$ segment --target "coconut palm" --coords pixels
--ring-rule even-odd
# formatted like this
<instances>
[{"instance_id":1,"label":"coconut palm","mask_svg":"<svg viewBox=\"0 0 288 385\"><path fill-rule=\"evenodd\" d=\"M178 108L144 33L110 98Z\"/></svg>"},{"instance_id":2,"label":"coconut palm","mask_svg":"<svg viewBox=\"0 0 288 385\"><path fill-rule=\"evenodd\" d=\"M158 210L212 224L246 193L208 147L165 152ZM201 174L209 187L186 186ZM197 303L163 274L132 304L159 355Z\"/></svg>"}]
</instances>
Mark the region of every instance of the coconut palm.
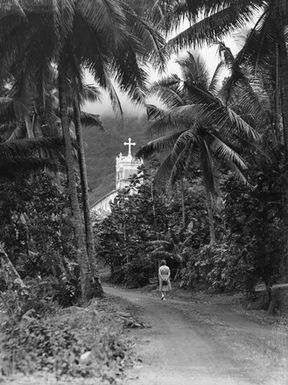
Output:
<instances>
[{"instance_id":1,"label":"coconut palm","mask_svg":"<svg viewBox=\"0 0 288 385\"><path fill-rule=\"evenodd\" d=\"M174 48L196 47L206 44L212 44L223 38L233 31L238 30L244 26L253 26L248 36L244 46L235 63L235 67L248 64L257 71L262 64L270 60L273 70L277 88L283 92L278 91L278 98L280 99L277 104L283 118L286 154L287 160L288 138L288 125L284 123L288 121L288 65L287 42L288 10L288 5L286 0L212 0L205 1L201 0L194 0L174 1L170 2L163 0L165 4L168 3L174 7L171 26L179 26L184 17L190 21L190 26L169 41L169 45Z\"/></svg>"},{"instance_id":2,"label":"coconut palm","mask_svg":"<svg viewBox=\"0 0 288 385\"><path fill-rule=\"evenodd\" d=\"M67 167L68 187L74 221L75 235L81 271L81 282L83 298L88 298L91 294L89 264L86 256L81 214L77 194L68 114L69 104L68 96L70 91L81 77L80 69L84 67L90 71L102 88L107 88L114 103L119 105L111 80L110 74L115 76L122 89L138 102L142 101L146 83L146 75L139 63L139 56L145 60L154 59L153 52L157 51L157 55L163 62L162 46L163 41L160 36L144 18L138 16L136 12L125 2L113 0L93 2L86 0L58 0L53 2L20 0L25 15L18 15L12 30L9 21L13 9L5 10L2 20L3 33L0 37L0 45L4 60L14 66L21 64L21 69L26 72L26 78L33 82L33 77L29 69L33 68L35 73L41 74L45 72L48 65L54 62L57 66L57 70L61 123L66 148L65 153ZM8 35L13 29L13 35Z\"/></svg>"},{"instance_id":3,"label":"coconut palm","mask_svg":"<svg viewBox=\"0 0 288 385\"><path fill-rule=\"evenodd\" d=\"M83 210L85 227L87 253L89 259L93 277L97 277L97 268L95 264L95 252L93 230L92 223L90 215L89 198L88 194L89 190L85 157L84 143L82 131L82 127L85 125L94 125L103 128L99 116L91 114L85 114L83 117L83 112L81 111L81 107L87 100L92 101L99 100L99 90L93 86L86 86L80 85L80 89L72 95L73 115L73 119L77 141L78 149L78 155L80 176L82 195ZM101 287L99 287L97 291L101 291ZM98 278L97 282L100 282Z\"/></svg>"},{"instance_id":4,"label":"coconut palm","mask_svg":"<svg viewBox=\"0 0 288 385\"><path fill-rule=\"evenodd\" d=\"M207 200L207 205L210 228L210 242L215 243L215 236L212 198L217 192L217 178L219 169L224 165L234 172L246 183L246 179L243 172L247 167L243 159L235 149L241 145L241 139L252 141L256 140L258 136L254 129L228 106L224 104L218 96L219 92L219 76L223 63L219 63L213 76L209 79L208 71L201 57L188 52L188 57L177 61L182 70L182 79L176 75L172 75L167 78L161 80L153 85L151 91L161 99L169 109L168 111L161 110L153 106L148 106L148 117L156 122L151 126L152 131L172 129L172 133L153 140L146 144L137 152L137 156L145 158L156 152L168 151L168 155L161 165L155 177L156 182L168 179L172 185L183 176L189 167L200 167Z\"/></svg>"},{"instance_id":5,"label":"coconut palm","mask_svg":"<svg viewBox=\"0 0 288 385\"><path fill-rule=\"evenodd\" d=\"M284 129L283 133L285 144L286 158L285 162L288 162L288 63L287 40L288 12L288 4L286 0L241 0L237 1L233 0L210 0L206 1L198 0L186 0L182 3L182 7L175 5L176 23L179 18L186 16L191 20L191 25L185 30L169 41L169 45L180 47L200 45L204 43L213 43L220 38L220 39L232 31L240 28L248 24L253 26L248 35L243 48L240 52L235 63L235 67L244 66L248 65L253 68L255 73L263 71L263 65L269 64L274 73L275 85L277 89L275 96L279 100L273 104L278 118L277 124L281 127L281 123Z\"/></svg>"}]
</instances>

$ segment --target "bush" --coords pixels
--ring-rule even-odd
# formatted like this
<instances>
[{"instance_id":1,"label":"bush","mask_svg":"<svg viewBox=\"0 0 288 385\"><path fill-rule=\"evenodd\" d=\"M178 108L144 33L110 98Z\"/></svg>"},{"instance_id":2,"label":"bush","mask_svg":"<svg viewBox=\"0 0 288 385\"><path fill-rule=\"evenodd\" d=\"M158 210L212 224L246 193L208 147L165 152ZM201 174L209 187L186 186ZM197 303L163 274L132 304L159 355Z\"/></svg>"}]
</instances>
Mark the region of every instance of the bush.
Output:
<instances>
[{"instance_id":1,"label":"bush","mask_svg":"<svg viewBox=\"0 0 288 385\"><path fill-rule=\"evenodd\" d=\"M33 317L40 318L48 314L54 314L57 308L57 303L53 302L52 297L48 295L43 295L41 288L36 286L36 287L31 286L29 289L29 295L20 297L16 290L11 289L7 290L1 294L1 298L4 305L9 316L14 320L20 320L26 313L33 314Z\"/></svg>"},{"instance_id":2,"label":"bush","mask_svg":"<svg viewBox=\"0 0 288 385\"><path fill-rule=\"evenodd\" d=\"M6 331L7 335L3 345L5 351L6 375L12 370L20 371L24 373L31 373L35 371L44 369L50 371L56 371L58 375L67 374L76 374L72 369L74 363L79 362L80 355L85 349L78 340L70 328L64 325L53 325L53 321L38 320L34 318L26 317L17 325L11 324L6 326Z\"/></svg>"},{"instance_id":3,"label":"bush","mask_svg":"<svg viewBox=\"0 0 288 385\"><path fill-rule=\"evenodd\" d=\"M58 279L52 277L48 277L44 279L36 278L24 280L29 292L29 295L20 297L16 290L9 289L2 292L1 297L3 303L9 315L14 319L19 320L28 312L33 315L33 317L39 318L54 313L59 306L66 307L76 304L80 296L80 287L79 282L76 278L74 279L66 280L62 278Z\"/></svg>"},{"instance_id":4,"label":"bush","mask_svg":"<svg viewBox=\"0 0 288 385\"><path fill-rule=\"evenodd\" d=\"M131 359L130 343L123 335L123 327L122 320L116 317L118 306L105 299L98 302L94 301L88 308L73 307L57 311L53 316L37 319L28 315L16 324L10 321L4 325L5 337L2 344L4 359L1 372L6 375L20 371L26 375L35 371L43 371L55 373L57 379L64 375L72 377L101 377L101 383L117 384L117 379L122 377L124 367L130 363ZM89 353L89 360L84 360L82 354Z\"/></svg>"},{"instance_id":5,"label":"bush","mask_svg":"<svg viewBox=\"0 0 288 385\"><path fill-rule=\"evenodd\" d=\"M124 278L124 282L127 286L132 288L135 287L142 287L149 284L149 279L153 274L153 264L149 257L143 257L138 259L134 258L131 262L126 263L123 267Z\"/></svg>"},{"instance_id":6,"label":"bush","mask_svg":"<svg viewBox=\"0 0 288 385\"><path fill-rule=\"evenodd\" d=\"M224 241L220 244L212 245L206 245L201 248L198 253L191 254L186 267L186 268L182 270L182 286L196 287L200 284L204 284L205 287L218 291L238 289L245 291L250 291L254 286L257 280L254 267L251 258L249 259L247 254L239 251L233 242Z\"/></svg>"}]
</instances>

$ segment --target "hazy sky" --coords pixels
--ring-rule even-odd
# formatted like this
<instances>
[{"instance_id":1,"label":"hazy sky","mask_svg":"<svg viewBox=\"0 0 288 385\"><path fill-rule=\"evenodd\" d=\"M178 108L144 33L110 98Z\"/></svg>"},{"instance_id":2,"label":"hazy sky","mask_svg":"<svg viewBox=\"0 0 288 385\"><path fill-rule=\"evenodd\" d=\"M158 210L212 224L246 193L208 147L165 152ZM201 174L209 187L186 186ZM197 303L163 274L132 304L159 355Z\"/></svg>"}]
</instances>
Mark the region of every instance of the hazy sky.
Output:
<instances>
[{"instance_id":1,"label":"hazy sky","mask_svg":"<svg viewBox=\"0 0 288 385\"><path fill-rule=\"evenodd\" d=\"M100 103L87 103L84 109L89 112L102 115L110 114L114 114L108 95L104 92L102 92L102 99ZM212 75L220 59L217 54L217 46L206 47L198 50L205 60L208 69L211 75ZM121 102L124 113L135 114L140 114L145 111L144 107L133 105L128 97L123 93L116 86ZM224 40L225 44L231 49L234 54L241 48L241 39L238 33L225 39ZM176 57L172 57L167 66L167 74L176 73L180 75L179 67L175 62ZM151 82L157 80L161 75L156 70L151 68L150 71L150 76ZM93 84L93 77L87 73L86 82L92 84ZM157 103L156 99L148 99L147 103ZM189 24L184 22L181 29L185 29ZM187 50L183 50L178 56L184 56Z\"/></svg>"}]
</instances>

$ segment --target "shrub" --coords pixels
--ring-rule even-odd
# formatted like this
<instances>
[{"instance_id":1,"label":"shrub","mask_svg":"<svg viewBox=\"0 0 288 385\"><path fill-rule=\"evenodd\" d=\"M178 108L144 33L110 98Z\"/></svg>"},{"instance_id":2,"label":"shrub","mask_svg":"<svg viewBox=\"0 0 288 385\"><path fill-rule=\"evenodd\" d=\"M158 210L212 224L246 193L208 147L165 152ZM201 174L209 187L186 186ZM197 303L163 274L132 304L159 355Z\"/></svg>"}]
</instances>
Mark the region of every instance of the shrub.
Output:
<instances>
[{"instance_id":1,"label":"shrub","mask_svg":"<svg viewBox=\"0 0 288 385\"><path fill-rule=\"evenodd\" d=\"M131 356L130 343L123 334L123 327L122 320L116 317L118 306L105 299L98 302L94 301L88 308L73 307L57 311L55 315L37 319L29 316L23 317L19 323L9 322L4 325L5 336L2 344L4 359L4 365L2 365L2 373L7 376L13 372L21 372L26 374L44 370L55 374L57 379L64 375L72 377L101 377L101 383L117 384L117 378L121 378L124 367L131 362ZM83 360L82 355L91 352L89 360Z\"/></svg>"},{"instance_id":2,"label":"shrub","mask_svg":"<svg viewBox=\"0 0 288 385\"><path fill-rule=\"evenodd\" d=\"M182 270L182 286L196 287L200 284L204 284L205 287L218 291L238 289L245 291L250 291L254 286L258 279L255 270L251 256L238 249L232 241L224 241L220 244L210 245L205 245L196 253L190 255L186 268Z\"/></svg>"},{"instance_id":3,"label":"shrub","mask_svg":"<svg viewBox=\"0 0 288 385\"><path fill-rule=\"evenodd\" d=\"M127 263L123 266L124 279L124 283L129 287L143 287L149 283L149 277L151 277L153 273L153 263L149 257L143 257L141 258L135 258L131 261Z\"/></svg>"}]
</instances>

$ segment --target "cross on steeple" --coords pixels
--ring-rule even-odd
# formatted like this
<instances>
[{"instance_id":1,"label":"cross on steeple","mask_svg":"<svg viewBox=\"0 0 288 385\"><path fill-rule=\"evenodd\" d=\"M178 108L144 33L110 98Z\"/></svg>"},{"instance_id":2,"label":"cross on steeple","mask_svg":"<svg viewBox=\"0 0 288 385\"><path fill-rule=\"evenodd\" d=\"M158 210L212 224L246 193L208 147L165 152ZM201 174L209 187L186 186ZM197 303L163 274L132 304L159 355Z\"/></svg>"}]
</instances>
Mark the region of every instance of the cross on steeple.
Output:
<instances>
[{"instance_id":1,"label":"cross on steeple","mask_svg":"<svg viewBox=\"0 0 288 385\"><path fill-rule=\"evenodd\" d=\"M137 143L132 143L131 140L131 138L128 138L128 142L124 142L125 147L127 144L128 148L128 157L129 157L133 156L131 154L131 146L135 146L136 144Z\"/></svg>"}]
</instances>

